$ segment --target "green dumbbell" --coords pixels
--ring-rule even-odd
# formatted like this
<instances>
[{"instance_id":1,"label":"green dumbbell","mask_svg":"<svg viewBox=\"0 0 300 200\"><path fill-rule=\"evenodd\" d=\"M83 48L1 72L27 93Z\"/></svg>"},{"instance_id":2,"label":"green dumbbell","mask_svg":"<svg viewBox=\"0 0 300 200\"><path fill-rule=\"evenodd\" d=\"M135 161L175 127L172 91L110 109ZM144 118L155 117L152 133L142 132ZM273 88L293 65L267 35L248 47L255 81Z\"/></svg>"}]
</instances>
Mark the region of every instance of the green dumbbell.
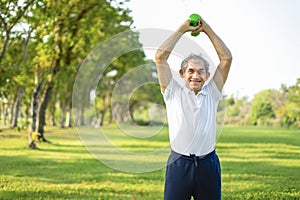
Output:
<instances>
[{"instance_id":1,"label":"green dumbbell","mask_svg":"<svg viewBox=\"0 0 300 200\"><path fill-rule=\"evenodd\" d=\"M200 20L200 15L193 13L195 14L191 14L189 17L191 27L192 26L197 26ZM191 33L192 36L197 36L201 33L200 32L198 33Z\"/></svg>"}]
</instances>

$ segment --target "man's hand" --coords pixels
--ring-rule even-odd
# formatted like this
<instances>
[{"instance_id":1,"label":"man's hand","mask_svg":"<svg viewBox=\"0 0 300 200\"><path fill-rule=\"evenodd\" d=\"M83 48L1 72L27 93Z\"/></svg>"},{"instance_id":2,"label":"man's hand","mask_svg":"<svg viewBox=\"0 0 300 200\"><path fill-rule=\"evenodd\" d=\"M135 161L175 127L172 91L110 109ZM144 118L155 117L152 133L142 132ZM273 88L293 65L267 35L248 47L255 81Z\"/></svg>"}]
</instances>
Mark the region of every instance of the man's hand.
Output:
<instances>
[{"instance_id":1,"label":"man's hand","mask_svg":"<svg viewBox=\"0 0 300 200\"><path fill-rule=\"evenodd\" d=\"M200 22L197 26L193 26L190 24L190 20L189 19L187 20L178 28L177 32L179 32L183 34L187 32L195 33L200 32L200 27L201 23Z\"/></svg>"},{"instance_id":2,"label":"man's hand","mask_svg":"<svg viewBox=\"0 0 300 200\"><path fill-rule=\"evenodd\" d=\"M201 17L199 22L197 26L196 27L192 26L191 25L188 29L189 32L190 30L192 34L201 32L205 32L206 33L210 27L202 17Z\"/></svg>"},{"instance_id":3,"label":"man's hand","mask_svg":"<svg viewBox=\"0 0 300 200\"><path fill-rule=\"evenodd\" d=\"M200 32L204 32L207 33L207 30L211 28L202 17L200 20L200 25L199 30Z\"/></svg>"}]
</instances>

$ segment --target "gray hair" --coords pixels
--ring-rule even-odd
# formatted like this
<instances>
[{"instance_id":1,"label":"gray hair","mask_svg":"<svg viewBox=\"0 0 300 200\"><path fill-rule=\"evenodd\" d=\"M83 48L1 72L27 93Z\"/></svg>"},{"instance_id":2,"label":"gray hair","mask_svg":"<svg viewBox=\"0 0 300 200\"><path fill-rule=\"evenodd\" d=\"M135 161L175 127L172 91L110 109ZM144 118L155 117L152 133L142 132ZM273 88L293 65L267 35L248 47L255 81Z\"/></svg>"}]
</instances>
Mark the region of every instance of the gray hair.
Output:
<instances>
[{"instance_id":1,"label":"gray hair","mask_svg":"<svg viewBox=\"0 0 300 200\"><path fill-rule=\"evenodd\" d=\"M185 73L187 65L189 61L203 61L204 63L206 72L209 72L209 64L207 60L203 58L204 57L200 54L201 55L197 55L192 53L182 61L181 66L181 68Z\"/></svg>"}]
</instances>

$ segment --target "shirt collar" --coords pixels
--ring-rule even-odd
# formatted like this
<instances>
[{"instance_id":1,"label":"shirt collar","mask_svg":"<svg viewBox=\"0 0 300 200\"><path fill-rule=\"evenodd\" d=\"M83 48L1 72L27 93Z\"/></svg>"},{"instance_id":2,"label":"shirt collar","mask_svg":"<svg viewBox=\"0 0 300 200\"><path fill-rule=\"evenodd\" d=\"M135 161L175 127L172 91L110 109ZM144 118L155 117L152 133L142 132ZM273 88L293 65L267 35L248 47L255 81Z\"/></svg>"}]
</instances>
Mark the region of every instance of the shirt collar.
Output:
<instances>
[{"instance_id":1,"label":"shirt collar","mask_svg":"<svg viewBox=\"0 0 300 200\"><path fill-rule=\"evenodd\" d=\"M206 96L208 93L206 89L206 86L203 86L200 92L198 92L197 96L200 95Z\"/></svg>"},{"instance_id":2,"label":"shirt collar","mask_svg":"<svg viewBox=\"0 0 300 200\"><path fill-rule=\"evenodd\" d=\"M202 95L205 96L209 93L208 92L206 86L207 85L204 85L201 90L202 91L198 92L196 96ZM185 93L188 95L195 95L194 91L190 90L186 85L183 87Z\"/></svg>"}]
</instances>

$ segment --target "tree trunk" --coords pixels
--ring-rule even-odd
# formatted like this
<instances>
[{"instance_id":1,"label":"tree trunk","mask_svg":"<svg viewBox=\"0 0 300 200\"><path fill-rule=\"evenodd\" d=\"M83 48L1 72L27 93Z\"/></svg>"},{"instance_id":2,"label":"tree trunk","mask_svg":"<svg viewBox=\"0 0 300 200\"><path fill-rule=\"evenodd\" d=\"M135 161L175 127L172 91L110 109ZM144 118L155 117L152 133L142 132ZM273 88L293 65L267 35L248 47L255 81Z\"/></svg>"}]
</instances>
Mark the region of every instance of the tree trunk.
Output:
<instances>
[{"instance_id":1,"label":"tree trunk","mask_svg":"<svg viewBox=\"0 0 300 200\"><path fill-rule=\"evenodd\" d=\"M42 88L36 88L33 93L32 102L32 118L31 131L34 132L36 131L37 127L37 123L38 117L37 119L38 109L38 104L39 104L38 100L38 96L39 90Z\"/></svg>"},{"instance_id":2,"label":"tree trunk","mask_svg":"<svg viewBox=\"0 0 300 200\"><path fill-rule=\"evenodd\" d=\"M80 117L79 115L80 119L80 126L84 126L85 125L84 112L84 108L82 105L80 109L80 115L79 113Z\"/></svg>"},{"instance_id":3,"label":"tree trunk","mask_svg":"<svg viewBox=\"0 0 300 200\"><path fill-rule=\"evenodd\" d=\"M35 77L35 86L32 97L32 120L31 129L28 134L28 147L31 149L36 149L37 147L35 143L35 135L37 127L37 122L38 106L39 104L38 99L39 93L42 87L43 83L42 81L39 85L38 82L38 74L39 72L37 70Z\"/></svg>"},{"instance_id":4,"label":"tree trunk","mask_svg":"<svg viewBox=\"0 0 300 200\"><path fill-rule=\"evenodd\" d=\"M67 121L66 127L70 127L68 128L72 127L72 102L70 99L68 102L68 109L66 115L67 113L67 118L66 123Z\"/></svg>"},{"instance_id":5,"label":"tree trunk","mask_svg":"<svg viewBox=\"0 0 300 200\"><path fill-rule=\"evenodd\" d=\"M27 105L25 107L25 120L26 128L30 123L30 107L31 106Z\"/></svg>"},{"instance_id":6,"label":"tree trunk","mask_svg":"<svg viewBox=\"0 0 300 200\"><path fill-rule=\"evenodd\" d=\"M4 105L6 105L3 101L2 103L1 114L2 126L6 126L6 106Z\"/></svg>"},{"instance_id":7,"label":"tree trunk","mask_svg":"<svg viewBox=\"0 0 300 200\"><path fill-rule=\"evenodd\" d=\"M61 102L63 101L60 101L61 115L61 128L64 128L65 127L66 117L66 106Z\"/></svg>"},{"instance_id":8,"label":"tree trunk","mask_svg":"<svg viewBox=\"0 0 300 200\"><path fill-rule=\"evenodd\" d=\"M23 95L25 91L25 86L21 86L19 89L16 100L15 101L14 107L13 111L14 110L12 118L12 123L11 127L14 128L18 126L18 118L20 110L21 102Z\"/></svg>"},{"instance_id":9,"label":"tree trunk","mask_svg":"<svg viewBox=\"0 0 300 200\"><path fill-rule=\"evenodd\" d=\"M5 38L3 43L2 46L0 57L0 63L1 63L5 53L6 53L7 46L10 38L10 35L11 29L7 29L6 31L5 29Z\"/></svg>"},{"instance_id":10,"label":"tree trunk","mask_svg":"<svg viewBox=\"0 0 300 200\"><path fill-rule=\"evenodd\" d=\"M68 110L66 112L66 120L65 127L69 127L68 128L72 127L72 123L71 110L69 107Z\"/></svg>"},{"instance_id":11,"label":"tree trunk","mask_svg":"<svg viewBox=\"0 0 300 200\"><path fill-rule=\"evenodd\" d=\"M109 112L109 124L112 124L113 122L113 117L112 108L110 105Z\"/></svg>"},{"instance_id":12,"label":"tree trunk","mask_svg":"<svg viewBox=\"0 0 300 200\"><path fill-rule=\"evenodd\" d=\"M19 89L15 102L13 109L12 118L11 127L14 128L18 126L18 118L20 110L21 102L23 96L25 91L26 86L21 86ZM31 34L32 30L29 30L28 33L25 44L24 45L22 58L22 62L24 62L26 61L26 57L29 43L31 36Z\"/></svg>"},{"instance_id":13,"label":"tree trunk","mask_svg":"<svg viewBox=\"0 0 300 200\"><path fill-rule=\"evenodd\" d=\"M31 149L36 150L37 148L37 144L36 146L35 140L33 134L35 132L30 132L28 135L28 142L29 140L28 147Z\"/></svg>"},{"instance_id":14,"label":"tree trunk","mask_svg":"<svg viewBox=\"0 0 300 200\"><path fill-rule=\"evenodd\" d=\"M65 127L71 127L70 122L70 117L71 119L70 112L69 110L65 112L67 113L65 114L66 118L65 123Z\"/></svg>"},{"instance_id":15,"label":"tree trunk","mask_svg":"<svg viewBox=\"0 0 300 200\"><path fill-rule=\"evenodd\" d=\"M77 108L73 111L74 113L75 126L80 126L80 111L79 110L81 109Z\"/></svg>"},{"instance_id":16,"label":"tree trunk","mask_svg":"<svg viewBox=\"0 0 300 200\"><path fill-rule=\"evenodd\" d=\"M14 106L14 102L10 102L9 109L7 111L8 116L9 120L9 124L11 125L13 121Z\"/></svg>"},{"instance_id":17,"label":"tree trunk","mask_svg":"<svg viewBox=\"0 0 300 200\"><path fill-rule=\"evenodd\" d=\"M50 110L51 109L50 113L51 111L51 124L52 126L56 126L55 116L56 108L55 103L56 102L52 103Z\"/></svg>"},{"instance_id":18,"label":"tree trunk","mask_svg":"<svg viewBox=\"0 0 300 200\"><path fill-rule=\"evenodd\" d=\"M54 83L53 81L48 83L48 86L44 94L43 100L40 107L39 112L38 130L39 135L38 136L38 140L42 140L43 142L47 142L47 141L44 135L44 127L46 123L46 113L47 107L52 95L54 87Z\"/></svg>"}]
</instances>

